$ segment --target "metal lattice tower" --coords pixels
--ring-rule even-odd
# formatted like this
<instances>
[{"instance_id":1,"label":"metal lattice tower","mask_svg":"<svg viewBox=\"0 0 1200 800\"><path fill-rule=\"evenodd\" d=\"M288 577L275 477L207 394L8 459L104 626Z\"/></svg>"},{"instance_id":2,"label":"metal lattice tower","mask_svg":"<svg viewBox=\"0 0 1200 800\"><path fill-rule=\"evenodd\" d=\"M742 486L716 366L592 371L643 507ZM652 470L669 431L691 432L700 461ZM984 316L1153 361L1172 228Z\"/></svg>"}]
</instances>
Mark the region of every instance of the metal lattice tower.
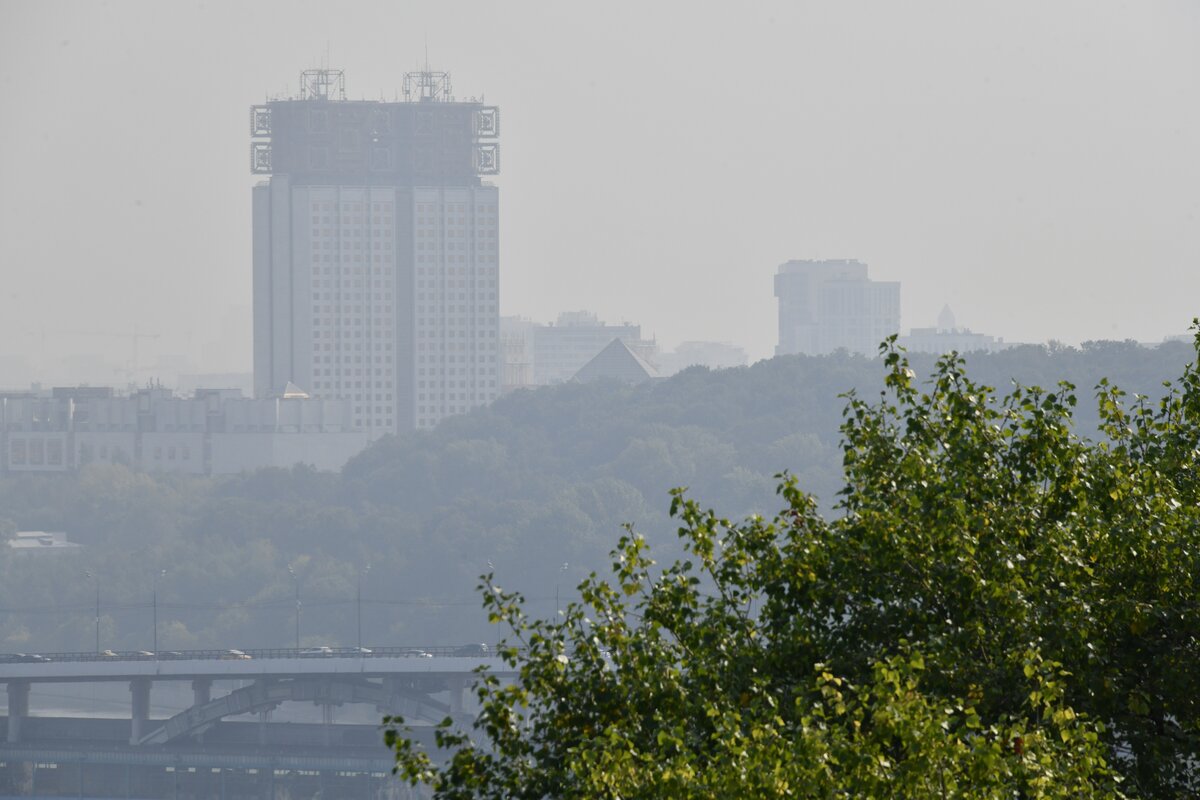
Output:
<instances>
[{"instance_id":1,"label":"metal lattice tower","mask_svg":"<svg viewBox=\"0 0 1200 800\"><path fill-rule=\"evenodd\" d=\"M405 101L409 102L420 101L451 101L451 78L449 72L433 71L427 67L422 71L405 73L403 81L403 90Z\"/></svg>"},{"instance_id":2,"label":"metal lattice tower","mask_svg":"<svg viewBox=\"0 0 1200 800\"><path fill-rule=\"evenodd\" d=\"M302 71L300 78L300 99L345 100L345 78L344 71L339 69L320 68Z\"/></svg>"}]
</instances>

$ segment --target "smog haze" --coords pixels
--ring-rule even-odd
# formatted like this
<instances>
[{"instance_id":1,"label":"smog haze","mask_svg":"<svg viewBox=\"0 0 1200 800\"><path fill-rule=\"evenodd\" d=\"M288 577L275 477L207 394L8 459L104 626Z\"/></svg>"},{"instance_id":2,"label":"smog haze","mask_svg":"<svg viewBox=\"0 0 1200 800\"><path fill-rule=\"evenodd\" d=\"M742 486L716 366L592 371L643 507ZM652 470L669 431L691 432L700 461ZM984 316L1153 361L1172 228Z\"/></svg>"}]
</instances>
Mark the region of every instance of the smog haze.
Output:
<instances>
[{"instance_id":1,"label":"smog haze","mask_svg":"<svg viewBox=\"0 0 1200 800\"><path fill-rule=\"evenodd\" d=\"M1158 341L1187 327L1200 289L1198 110L1200 7L1191 2L922 2L899 3L615 4L6 2L0 5L0 63L7 122L0 131L0 227L6 278L0 297L0 354L16 380L46 378L44 365L87 355L127 364L136 328L144 363L177 361L196 372L249 372L251 236L246 107L297 90L300 70L325 63L345 70L349 98L393 99L404 73L424 64L450 71L459 98L484 95L503 109L502 313L550 321L562 310L588 308L605 320L637 322L664 347L695 339L736 342L754 359L770 355L775 339L772 273L791 258L858 258L870 264L873 278L903 282L902 327L929 325L947 302L965 325L1016 341L1127 339Z\"/></svg>"}]
</instances>

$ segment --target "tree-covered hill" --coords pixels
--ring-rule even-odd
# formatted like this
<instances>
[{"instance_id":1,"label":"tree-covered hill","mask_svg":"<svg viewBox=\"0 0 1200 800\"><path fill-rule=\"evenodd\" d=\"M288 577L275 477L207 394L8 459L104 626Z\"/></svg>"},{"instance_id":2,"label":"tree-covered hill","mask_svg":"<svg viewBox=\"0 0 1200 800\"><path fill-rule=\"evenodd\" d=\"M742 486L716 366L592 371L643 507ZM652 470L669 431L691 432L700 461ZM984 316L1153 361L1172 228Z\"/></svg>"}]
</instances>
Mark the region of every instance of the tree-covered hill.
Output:
<instances>
[{"instance_id":1,"label":"tree-covered hill","mask_svg":"<svg viewBox=\"0 0 1200 800\"><path fill-rule=\"evenodd\" d=\"M438 429L383 439L351 462L340 476L303 469L271 470L222 479L134 474L120 467L90 467L75 475L0 478L0 516L22 529L64 530L87 547L82 554L16 554L0 549L0 651L85 649L91 646L94 587L84 570L100 577L104 647L146 647L151 637L151 572L169 569L160 589L161 647L284 645L291 643L294 587L288 566L300 577L303 640L312 644L353 644L356 582L362 569L364 639L375 643L450 644L490 638L472 588L491 563L499 581L529 594L533 611L549 615L585 573L603 567L624 523L633 523L667 559L676 540L667 513L669 488L681 485L729 515L776 511L774 474L786 468L830 510L841 482L840 423L848 389L870 396L881 388L883 370L877 360L836 354L828 357L783 357L732 370L689 369L665 381L633 386L614 384L567 385L511 394L485 410L446 421ZM968 372L978 380L1004 390L1012 379L1050 387L1065 379L1079 386L1078 432L1090 436L1097 420L1091 388L1104 376L1127 390L1155 394L1196 355L1186 343L1147 349L1131 343L1100 342L1076 348L1023 347L968 358ZM931 374L932 358L913 358L917 376Z\"/></svg>"}]
</instances>

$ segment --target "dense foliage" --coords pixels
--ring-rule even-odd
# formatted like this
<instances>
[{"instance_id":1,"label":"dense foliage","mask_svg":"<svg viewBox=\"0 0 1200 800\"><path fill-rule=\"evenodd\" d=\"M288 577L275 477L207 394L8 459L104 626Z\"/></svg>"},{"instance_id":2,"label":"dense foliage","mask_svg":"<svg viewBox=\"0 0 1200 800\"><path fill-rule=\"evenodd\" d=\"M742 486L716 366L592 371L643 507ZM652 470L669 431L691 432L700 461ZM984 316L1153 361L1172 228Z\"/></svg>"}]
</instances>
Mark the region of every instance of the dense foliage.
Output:
<instances>
[{"instance_id":1,"label":"dense foliage","mask_svg":"<svg viewBox=\"0 0 1200 800\"><path fill-rule=\"evenodd\" d=\"M90 570L101 586L101 646L128 650L150 646L152 573L167 568L159 587L160 644L167 648L287 645L293 640L294 586L288 567L298 574L303 603L302 640L307 644L354 644L357 575L369 562L373 567L362 578L364 640L369 644L459 644L495 635L475 613L473 587L490 562L507 587L522 590L537 613L548 616L586 574L605 565L622 523L633 522L666 562L680 553L666 509L666 488L678 484L735 518L776 508L774 473L787 468L829 513L841 484L841 393L856 387L865 395L881 388L882 372L874 359L838 355L826 357L781 357L732 371L688 370L668 380L636 387L613 384L572 385L514 393L484 411L448 420L436 430L383 439L353 461L340 476L299 468L212 479L136 474L121 467L90 467L78 474L0 477L0 516L22 530L62 530L86 546L81 553L16 555L0 547L0 652L92 648L95 584L84 576ZM986 384L1008 386L1010 378L1046 386L1061 376L1088 387L1105 375L1131 390L1150 391L1182 369L1191 356L1186 344L1170 344L1154 349L1110 341L1081 347L1023 347L970 358L971 375ZM1084 431L1099 423L1093 403L1083 403L1075 423ZM922 377L932 373L932 358L913 358L912 367Z\"/></svg>"},{"instance_id":2,"label":"dense foliage","mask_svg":"<svg viewBox=\"0 0 1200 800\"><path fill-rule=\"evenodd\" d=\"M792 476L783 476L781 513L730 522L677 491L671 508L686 555L663 569L654 565L644 538L632 532L616 548L609 579L589 574L560 619L531 615L520 592L501 589L490 574L482 587L490 619L510 630L502 654L520 676L510 683L482 675L473 730L447 719L438 735L448 753L431 755L408 744L401 724L389 734L401 775L432 786L436 798L922 797L1193 797L1200 791L1200 526L1200 374L1193 363L1158 403L1127 397L1105 380L1097 388L1099 436L1091 442L1073 432L1074 387L1066 382L1049 391L1019 386L1002 396L966 376L962 361L947 357L922 384L905 358L888 350L883 394L873 403L851 394L841 429L844 481L836 511L825 516Z\"/></svg>"}]
</instances>

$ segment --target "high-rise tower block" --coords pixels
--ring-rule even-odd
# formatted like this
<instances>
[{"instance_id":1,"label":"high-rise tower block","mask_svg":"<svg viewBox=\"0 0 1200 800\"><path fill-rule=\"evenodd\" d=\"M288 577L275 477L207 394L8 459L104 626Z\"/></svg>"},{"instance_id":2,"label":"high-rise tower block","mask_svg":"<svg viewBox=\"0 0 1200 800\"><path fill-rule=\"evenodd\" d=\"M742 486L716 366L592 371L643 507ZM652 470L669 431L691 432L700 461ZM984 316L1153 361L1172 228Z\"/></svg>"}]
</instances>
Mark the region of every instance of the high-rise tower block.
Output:
<instances>
[{"instance_id":1,"label":"high-rise tower block","mask_svg":"<svg viewBox=\"0 0 1200 800\"><path fill-rule=\"evenodd\" d=\"M499 110L473 98L461 102L451 97L449 74L429 71L406 74L402 102L346 100L343 72L323 69L302 72L300 95L251 107L251 172L270 177L253 188L254 246L254 364L257 396L280 395L289 382L313 396L354 400L354 425L375 434L429 427L444 417L490 402L498 392L498 189L481 178L498 173Z\"/></svg>"}]
</instances>

